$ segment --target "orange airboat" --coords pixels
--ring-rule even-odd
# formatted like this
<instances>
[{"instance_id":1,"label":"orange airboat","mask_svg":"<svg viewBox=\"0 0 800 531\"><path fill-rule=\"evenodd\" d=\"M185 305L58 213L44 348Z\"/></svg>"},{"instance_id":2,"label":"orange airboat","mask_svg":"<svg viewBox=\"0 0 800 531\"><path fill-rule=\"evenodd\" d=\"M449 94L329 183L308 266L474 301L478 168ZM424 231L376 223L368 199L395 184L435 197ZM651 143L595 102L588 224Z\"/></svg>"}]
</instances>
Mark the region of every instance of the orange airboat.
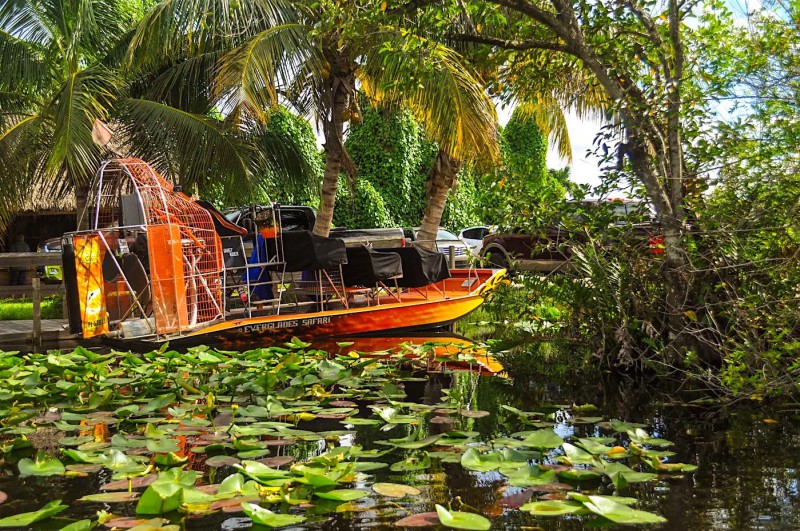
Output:
<instances>
[{"instance_id":1,"label":"orange airboat","mask_svg":"<svg viewBox=\"0 0 800 531\"><path fill-rule=\"evenodd\" d=\"M178 346L288 340L294 336L303 338L342 337L431 329L448 325L476 309L503 277L504 271L481 269L448 269L443 254L414 247L372 249L362 245L347 248L341 239L319 237L307 231L283 231L279 204L258 212L255 235L229 222L208 203L194 201L160 176L149 164L137 159L115 159L102 164L82 217L90 229L66 234L63 241L64 269L71 330L86 338L98 336L122 342L154 344L166 342Z\"/></svg>"}]
</instances>

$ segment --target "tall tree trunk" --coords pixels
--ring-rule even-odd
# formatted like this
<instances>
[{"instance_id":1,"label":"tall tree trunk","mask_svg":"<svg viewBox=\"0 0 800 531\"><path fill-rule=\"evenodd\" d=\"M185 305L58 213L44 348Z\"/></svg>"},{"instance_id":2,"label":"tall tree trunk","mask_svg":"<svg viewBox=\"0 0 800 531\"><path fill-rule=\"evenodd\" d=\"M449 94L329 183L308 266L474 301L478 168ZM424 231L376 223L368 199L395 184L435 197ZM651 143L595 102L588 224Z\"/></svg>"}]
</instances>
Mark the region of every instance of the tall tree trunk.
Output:
<instances>
[{"instance_id":1,"label":"tall tree trunk","mask_svg":"<svg viewBox=\"0 0 800 531\"><path fill-rule=\"evenodd\" d=\"M421 226L417 239L421 246L431 249L435 249L435 243L442 216L450 190L456 183L457 175L461 168L461 161L455 159L440 149L430 171L428 180L426 184L426 191L428 198Z\"/></svg>"},{"instance_id":2,"label":"tall tree trunk","mask_svg":"<svg viewBox=\"0 0 800 531\"><path fill-rule=\"evenodd\" d=\"M319 207L314 227L313 233L319 236L327 237L330 233L339 181L339 175L344 161L350 161L343 146L344 113L347 108L354 89L355 80L352 71L341 73L334 72L329 79L329 98L332 103L330 115L323 122L323 130L325 138L325 145L326 163Z\"/></svg>"}]
</instances>

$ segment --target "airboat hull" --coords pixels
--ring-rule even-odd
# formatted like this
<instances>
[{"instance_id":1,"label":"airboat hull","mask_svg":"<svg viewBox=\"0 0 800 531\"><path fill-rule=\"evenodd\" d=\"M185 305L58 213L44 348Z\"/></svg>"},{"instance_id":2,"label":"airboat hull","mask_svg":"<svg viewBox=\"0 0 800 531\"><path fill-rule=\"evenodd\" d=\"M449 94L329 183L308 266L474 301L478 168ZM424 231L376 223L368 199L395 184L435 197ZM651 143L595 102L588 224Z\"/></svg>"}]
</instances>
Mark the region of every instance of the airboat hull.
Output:
<instances>
[{"instance_id":1,"label":"airboat hull","mask_svg":"<svg viewBox=\"0 0 800 531\"><path fill-rule=\"evenodd\" d=\"M483 301L482 296L471 296L453 300L390 305L333 311L249 318L215 324L195 333L171 339L170 344L176 346L235 343L264 344L287 341L295 336L306 341L317 338L342 337L379 333L399 333L417 330L437 328L451 324L479 307Z\"/></svg>"},{"instance_id":2,"label":"airboat hull","mask_svg":"<svg viewBox=\"0 0 800 531\"><path fill-rule=\"evenodd\" d=\"M447 280L459 282L477 274L483 282L476 288L468 292L454 293L448 296L447 291L424 294L426 298L363 307L297 314L274 315L228 320L212 324L202 329L179 336L155 338L144 340L149 345L167 342L172 346L183 347L202 345L252 345L280 343L296 337L308 341L313 339L400 333L423 330L431 330L449 325L469 314L483 303L485 295L495 287L504 276L505 271L480 270L471 272L454 270L454 277ZM114 343L124 343L126 339L117 339Z\"/></svg>"}]
</instances>

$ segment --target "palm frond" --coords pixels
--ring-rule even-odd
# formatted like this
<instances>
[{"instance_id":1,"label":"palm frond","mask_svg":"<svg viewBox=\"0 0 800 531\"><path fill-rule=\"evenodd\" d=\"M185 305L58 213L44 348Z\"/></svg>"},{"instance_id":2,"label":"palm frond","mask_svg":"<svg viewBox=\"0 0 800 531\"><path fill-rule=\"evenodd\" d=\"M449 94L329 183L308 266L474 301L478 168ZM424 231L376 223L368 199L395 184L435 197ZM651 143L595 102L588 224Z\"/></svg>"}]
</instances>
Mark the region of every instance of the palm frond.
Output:
<instances>
[{"instance_id":1,"label":"palm frond","mask_svg":"<svg viewBox=\"0 0 800 531\"><path fill-rule=\"evenodd\" d=\"M266 30L223 56L220 61L219 73L215 81L215 90L225 99L224 107L243 106L248 112L262 121L266 120L265 109L274 108L278 103L276 86L289 84L296 72L320 69L322 62L321 55L318 50L307 38L309 29L301 24L284 24Z\"/></svg>"},{"instance_id":2,"label":"palm frond","mask_svg":"<svg viewBox=\"0 0 800 531\"><path fill-rule=\"evenodd\" d=\"M51 41L53 36L51 28L41 11L31 0L5 0L0 6L0 29L24 41L44 45Z\"/></svg>"},{"instance_id":3,"label":"palm frond","mask_svg":"<svg viewBox=\"0 0 800 531\"><path fill-rule=\"evenodd\" d=\"M224 181L226 193L246 199L252 197L255 184L251 179L250 170L255 162L252 148L216 121L201 115L194 114L154 101L130 98L123 103L124 120L121 135L130 153L151 163L160 171L170 175L178 182L185 185L194 185L209 180Z\"/></svg>"},{"instance_id":4,"label":"palm frond","mask_svg":"<svg viewBox=\"0 0 800 531\"><path fill-rule=\"evenodd\" d=\"M215 68L221 54L217 52L210 52L187 58L176 63L167 63L151 73L144 73L134 82L130 86L130 96L146 99L160 101L168 105L199 114L205 114L215 107L216 99L213 93L213 80Z\"/></svg>"},{"instance_id":5,"label":"palm frond","mask_svg":"<svg viewBox=\"0 0 800 531\"><path fill-rule=\"evenodd\" d=\"M103 67L94 67L69 75L55 99L53 107L53 120L55 124L52 151L48 161L48 167L51 173L62 167L66 169L74 182L82 184L88 182L98 166L101 156L101 151L92 138L92 130L96 120L105 121L116 97L115 90L115 73Z\"/></svg>"},{"instance_id":6,"label":"palm frond","mask_svg":"<svg viewBox=\"0 0 800 531\"><path fill-rule=\"evenodd\" d=\"M47 118L37 114L28 115L5 115L0 121L0 193L0 227L2 227L14 210L18 209L29 198L34 187L44 187L56 197L58 193L54 186L60 173L48 174L45 170L48 152L47 145L52 133L53 124Z\"/></svg>"},{"instance_id":7,"label":"palm frond","mask_svg":"<svg viewBox=\"0 0 800 531\"><path fill-rule=\"evenodd\" d=\"M410 110L423 127L428 137L436 142L451 156L460 160L497 160L499 153L496 130L497 118L495 107L483 89L483 84L465 65L460 55L451 49L418 36L400 32L386 35L387 40L379 53L369 54L359 75L368 97L378 103L403 106Z\"/></svg>"},{"instance_id":8,"label":"palm frond","mask_svg":"<svg viewBox=\"0 0 800 531\"><path fill-rule=\"evenodd\" d=\"M45 85L49 78L49 74L42 47L35 43L22 40L3 30L0 30L0 74L0 87L20 92L32 92Z\"/></svg>"},{"instance_id":9,"label":"palm frond","mask_svg":"<svg viewBox=\"0 0 800 531\"><path fill-rule=\"evenodd\" d=\"M135 68L168 58L175 59L221 49L235 47L266 28L297 20L296 10L289 0L249 0L238 4L235 8L229 0L162 0L156 7L149 11L139 24L130 46L128 63Z\"/></svg>"}]
</instances>

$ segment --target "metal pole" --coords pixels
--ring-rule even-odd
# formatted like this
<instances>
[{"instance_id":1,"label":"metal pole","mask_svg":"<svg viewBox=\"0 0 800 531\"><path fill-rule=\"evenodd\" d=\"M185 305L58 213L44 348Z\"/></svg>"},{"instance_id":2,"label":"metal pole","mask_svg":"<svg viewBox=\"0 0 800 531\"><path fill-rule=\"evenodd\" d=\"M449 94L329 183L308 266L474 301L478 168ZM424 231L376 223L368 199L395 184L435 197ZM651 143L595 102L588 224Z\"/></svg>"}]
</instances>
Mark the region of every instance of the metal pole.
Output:
<instances>
[{"instance_id":1,"label":"metal pole","mask_svg":"<svg viewBox=\"0 0 800 531\"><path fill-rule=\"evenodd\" d=\"M455 269L455 248L452 244L449 247L449 265L450 269Z\"/></svg>"}]
</instances>

